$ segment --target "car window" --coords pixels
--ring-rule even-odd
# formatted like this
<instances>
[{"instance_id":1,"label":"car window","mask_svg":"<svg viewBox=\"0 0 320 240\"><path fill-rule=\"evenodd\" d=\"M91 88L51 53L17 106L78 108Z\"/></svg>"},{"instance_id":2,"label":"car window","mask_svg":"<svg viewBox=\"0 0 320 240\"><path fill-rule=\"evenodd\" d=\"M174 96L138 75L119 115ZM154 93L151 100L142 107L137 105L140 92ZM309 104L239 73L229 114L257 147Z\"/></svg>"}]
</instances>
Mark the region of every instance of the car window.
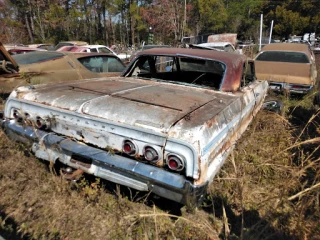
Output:
<instances>
[{"instance_id":1,"label":"car window","mask_svg":"<svg viewBox=\"0 0 320 240\"><path fill-rule=\"evenodd\" d=\"M234 52L234 48L229 44L225 46L225 51L228 52Z\"/></svg>"},{"instance_id":2,"label":"car window","mask_svg":"<svg viewBox=\"0 0 320 240\"><path fill-rule=\"evenodd\" d=\"M255 72L254 62L250 61L252 62L248 62L244 63L243 68L243 76L241 80L241 86L245 86L247 85L256 79Z\"/></svg>"},{"instance_id":3,"label":"car window","mask_svg":"<svg viewBox=\"0 0 320 240\"><path fill-rule=\"evenodd\" d=\"M156 59L156 72L160 73L163 72L168 72L172 71L173 67L173 63L174 61L173 57L168 57L158 56Z\"/></svg>"},{"instance_id":4,"label":"car window","mask_svg":"<svg viewBox=\"0 0 320 240\"><path fill-rule=\"evenodd\" d=\"M98 50L98 52L105 53L111 53L113 52L108 49L109 48L103 47L99 47Z\"/></svg>"},{"instance_id":5,"label":"car window","mask_svg":"<svg viewBox=\"0 0 320 240\"><path fill-rule=\"evenodd\" d=\"M74 44L70 43L59 43L53 48L56 50L64 46L74 46Z\"/></svg>"},{"instance_id":6,"label":"car window","mask_svg":"<svg viewBox=\"0 0 320 240\"><path fill-rule=\"evenodd\" d=\"M258 61L265 61L280 62L299 63L309 63L309 60L306 54L298 52L290 52L272 51L265 51L258 55L256 59Z\"/></svg>"},{"instance_id":7,"label":"car window","mask_svg":"<svg viewBox=\"0 0 320 240\"><path fill-rule=\"evenodd\" d=\"M35 52L30 52L26 54L22 54L12 55L12 56L16 62L20 65L27 64L31 64L54 59L59 58L64 56L64 54L60 52L56 52L38 51L33 51Z\"/></svg>"},{"instance_id":8,"label":"car window","mask_svg":"<svg viewBox=\"0 0 320 240\"><path fill-rule=\"evenodd\" d=\"M90 48L90 51L87 52L98 52L97 48Z\"/></svg>"},{"instance_id":9,"label":"car window","mask_svg":"<svg viewBox=\"0 0 320 240\"><path fill-rule=\"evenodd\" d=\"M162 56L140 56L136 61L131 64L135 65L127 76L137 77L147 79L162 81L167 81L172 83L183 84L191 84L209 88L220 89L221 84L224 77L226 67L222 62L210 60L202 59L198 59L186 57Z\"/></svg>"},{"instance_id":10,"label":"car window","mask_svg":"<svg viewBox=\"0 0 320 240\"><path fill-rule=\"evenodd\" d=\"M222 74L225 70L225 65L221 63L216 61L212 61L200 59L182 58L180 58L180 67L181 71L191 71L204 72Z\"/></svg>"},{"instance_id":11,"label":"car window","mask_svg":"<svg viewBox=\"0 0 320 240\"><path fill-rule=\"evenodd\" d=\"M123 71L125 67L123 63L118 59L113 57L105 56L86 56L88 57L78 58L79 62L89 70L93 72L121 72Z\"/></svg>"}]
</instances>

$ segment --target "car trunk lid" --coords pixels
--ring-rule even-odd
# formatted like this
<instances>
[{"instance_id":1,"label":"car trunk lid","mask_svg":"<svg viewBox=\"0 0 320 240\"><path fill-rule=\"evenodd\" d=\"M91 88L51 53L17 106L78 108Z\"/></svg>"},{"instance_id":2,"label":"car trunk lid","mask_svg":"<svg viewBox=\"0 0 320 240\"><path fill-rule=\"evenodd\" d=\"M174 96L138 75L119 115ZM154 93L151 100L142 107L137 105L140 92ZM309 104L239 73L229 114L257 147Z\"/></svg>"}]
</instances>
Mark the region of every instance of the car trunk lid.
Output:
<instances>
[{"instance_id":1,"label":"car trunk lid","mask_svg":"<svg viewBox=\"0 0 320 240\"><path fill-rule=\"evenodd\" d=\"M33 101L50 106L82 113L93 117L100 118L105 120L154 130L158 132L167 133L171 126L195 110L212 101L219 101L223 98L227 101L231 101L235 96L211 90L164 83L134 79L118 78L109 78L102 80L94 80L86 81L70 84L51 85L44 87L38 86L32 91L18 94L19 98Z\"/></svg>"},{"instance_id":2,"label":"car trunk lid","mask_svg":"<svg viewBox=\"0 0 320 240\"><path fill-rule=\"evenodd\" d=\"M314 84L310 74L311 72L311 67L309 63L295 63L275 62L259 61L255 61L256 75L259 80L265 80L275 82L287 83L312 85Z\"/></svg>"}]
</instances>

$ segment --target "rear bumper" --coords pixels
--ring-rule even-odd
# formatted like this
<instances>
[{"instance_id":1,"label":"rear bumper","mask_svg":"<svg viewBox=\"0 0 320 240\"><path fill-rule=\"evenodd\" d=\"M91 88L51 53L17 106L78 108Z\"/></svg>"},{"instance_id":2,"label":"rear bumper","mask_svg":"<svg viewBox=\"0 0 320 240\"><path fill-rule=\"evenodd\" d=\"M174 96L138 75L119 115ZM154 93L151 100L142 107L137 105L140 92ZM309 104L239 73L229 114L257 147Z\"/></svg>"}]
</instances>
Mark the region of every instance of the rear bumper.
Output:
<instances>
[{"instance_id":1,"label":"rear bumper","mask_svg":"<svg viewBox=\"0 0 320 240\"><path fill-rule=\"evenodd\" d=\"M293 94L299 94L304 95L308 93L312 90L313 86L313 85L292 84L288 83L276 82L269 82L269 88L274 91L278 92L282 92L286 91Z\"/></svg>"},{"instance_id":2,"label":"rear bumper","mask_svg":"<svg viewBox=\"0 0 320 240\"><path fill-rule=\"evenodd\" d=\"M74 168L81 169L88 173L107 180L136 189L140 191L150 191L162 197L184 204L191 206L198 206L202 201L208 184L206 183L200 186L195 186L183 176L178 174L167 171L155 166L136 161L122 156L113 154L103 150L75 142L67 138L50 133L27 126L22 126L15 123L12 119L11 121L3 121L2 124L8 136L12 139L32 146L32 150L38 158L54 162L58 160L65 164Z\"/></svg>"}]
</instances>

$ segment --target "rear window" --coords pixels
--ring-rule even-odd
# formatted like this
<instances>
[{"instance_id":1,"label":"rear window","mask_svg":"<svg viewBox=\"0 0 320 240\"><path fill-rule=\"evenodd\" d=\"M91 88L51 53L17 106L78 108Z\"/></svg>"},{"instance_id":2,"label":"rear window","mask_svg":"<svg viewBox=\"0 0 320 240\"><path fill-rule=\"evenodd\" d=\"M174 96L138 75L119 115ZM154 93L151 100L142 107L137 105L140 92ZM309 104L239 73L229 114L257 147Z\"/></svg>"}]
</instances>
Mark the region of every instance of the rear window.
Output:
<instances>
[{"instance_id":1,"label":"rear window","mask_svg":"<svg viewBox=\"0 0 320 240\"><path fill-rule=\"evenodd\" d=\"M27 64L31 64L41 62L50 60L63 57L64 55L63 53L59 52L55 52L39 51L35 51L33 52L29 52L25 54L12 55L12 56L19 66L20 65Z\"/></svg>"},{"instance_id":2,"label":"rear window","mask_svg":"<svg viewBox=\"0 0 320 240\"><path fill-rule=\"evenodd\" d=\"M78 61L85 67L90 71L95 72L121 72L125 69L125 65L117 58L109 56L96 56L92 55L94 56L90 56L79 58Z\"/></svg>"},{"instance_id":3,"label":"rear window","mask_svg":"<svg viewBox=\"0 0 320 240\"><path fill-rule=\"evenodd\" d=\"M262 52L261 54L257 56L256 60L259 61L266 61L279 62L298 63L309 63L309 60L306 54L298 52L285 52L269 51L265 51L267 52Z\"/></svg>"}]
</instances>

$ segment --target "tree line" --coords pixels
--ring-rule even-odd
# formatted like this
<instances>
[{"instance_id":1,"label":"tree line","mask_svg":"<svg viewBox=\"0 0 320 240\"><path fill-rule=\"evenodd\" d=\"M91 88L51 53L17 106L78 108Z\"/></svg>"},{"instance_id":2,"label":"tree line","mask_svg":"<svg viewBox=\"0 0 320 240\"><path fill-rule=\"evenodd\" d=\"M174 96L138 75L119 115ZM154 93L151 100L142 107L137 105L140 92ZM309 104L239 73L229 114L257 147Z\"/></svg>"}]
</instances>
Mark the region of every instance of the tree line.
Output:
<instances>
[{"instance_id":1,"label":"tree line","mask_svg":"<svg viewBox=\"0 0 320 240\"><path fill-rule=\"evenodd\" d=\"M245 40L258 40L261 14L263 14L263 28L266 36L270 29L270 23L274 21L272 33L277 38L288 38L290 34L295 35L300 35L306 32L318 32L320 20L320 0L314 0L0 0L0 40L4 43L21 43L25 44L38 43L56 43L67 40L79 40L86 41L92 44L99 44L108 45L119 44L123 46L136 46L147 40L151 31L154 37L153 42L159 44L178 44L183 36L194 36L209 33L238 33L238 39Z\"/></svg>"}]
</instances>

